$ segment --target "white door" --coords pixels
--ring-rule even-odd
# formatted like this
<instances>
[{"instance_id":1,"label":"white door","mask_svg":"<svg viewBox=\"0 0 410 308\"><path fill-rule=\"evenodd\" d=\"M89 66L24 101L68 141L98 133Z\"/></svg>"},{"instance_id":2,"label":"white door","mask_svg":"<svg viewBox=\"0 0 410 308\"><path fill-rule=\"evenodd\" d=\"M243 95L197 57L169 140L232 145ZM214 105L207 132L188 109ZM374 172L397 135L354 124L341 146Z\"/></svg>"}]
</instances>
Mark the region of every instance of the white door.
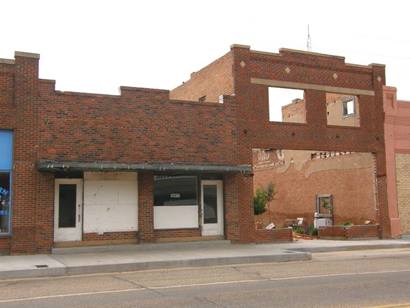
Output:
<instances>
[{"instance_id":1,"label":"white door","mask_svg":"<svg viewBox=\"0 0 410 308\"><path fill-rule=\"evenodd\" d=\"M222 181L218 180L202 180L201 183L201 198L202 220L202 236L219 235L224 235L223 205L223 190Z\"/></svg>"},{"instance_id":2,"label":"white door","mask_svg":"<svg viewBox=\"0 0 410 308\"><path fill-rule=\"evenodd\" d=\"M82 179L55 179L55 208L54 231L54 242L69 241L80 241L82 237L82 195L83 184Z\"/></svg>"}]
</instances>

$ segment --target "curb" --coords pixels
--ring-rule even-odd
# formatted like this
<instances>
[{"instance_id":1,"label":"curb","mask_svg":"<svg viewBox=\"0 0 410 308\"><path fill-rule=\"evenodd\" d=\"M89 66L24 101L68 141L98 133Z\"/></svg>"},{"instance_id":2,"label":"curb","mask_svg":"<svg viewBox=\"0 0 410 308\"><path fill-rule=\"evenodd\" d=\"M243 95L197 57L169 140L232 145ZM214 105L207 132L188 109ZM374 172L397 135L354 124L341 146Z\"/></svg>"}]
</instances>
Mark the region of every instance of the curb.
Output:
<instances>
[{"instance_id":1,"label":"curb","mask_svg":"<svg viewBox=\"0 0 410 308\"><path fill-rule=\"evenodd\" d=\"M284 251L284 253L271 255L250 256L230 257L215 258L193 259L166 261L142 262L135 263L105 264L78 266L66 266L53 268L30 269L6 271L0 273L0 280L5 279L32 278L41 277L48 277L65 276L85 274L108 273L146 270L189 267L201 267L206 266L229 265L252 263L290 262L291 261L303 261L312 260L310 252Z\"/></svg>"},{"instance_id":2,"label":"curb","mask_svg":"<svg viewBox=\"0 0 410 308\"><path fill-rule=\"evenodd\" d=\"M320 247L306 248L302 248L288 249L288 251L305 252L313 253L330 252L347 251L364 250L387 249L406 248L410 248L410 243L396 243L394 244L390 244L386 245L380 244L364 245L360 245L352 246L350 245L333 247Z\"/></svg>"}]
</instances>

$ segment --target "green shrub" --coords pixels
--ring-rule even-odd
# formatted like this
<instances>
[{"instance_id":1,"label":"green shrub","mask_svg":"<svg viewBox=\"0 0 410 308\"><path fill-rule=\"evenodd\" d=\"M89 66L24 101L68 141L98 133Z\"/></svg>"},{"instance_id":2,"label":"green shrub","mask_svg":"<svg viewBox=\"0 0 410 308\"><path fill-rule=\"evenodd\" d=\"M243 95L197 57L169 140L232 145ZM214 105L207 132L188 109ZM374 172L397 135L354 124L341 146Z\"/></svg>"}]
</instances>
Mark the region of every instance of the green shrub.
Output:
<instances>
[{"instance_id":1,"label":"green shrub","mask_svg":"<svg viewBox=\"0 0 410 308\"><path fill-rule=\"evenodd\" d=\"M301 226L293 226L293 228L292 228L295 233L301 234L305 234L305 231L303 227Z\"/></svg>"},{"instance_id":2,"label":"green shrub","mask_svg":"<svg viewBox=\"0 0 410 308\"><path fill-rule=\"evenodd\" d=\"M268 201L268 197L266 191L265 191L261 189L257 189L254 198L253 197L254 214L257 215L264 213L266 210L266 205Z\"/></svg>"},{"instance_id":3,"label":"green shrub","mask_svg":"<svg viewBox=\"0 0 410 308\"><path fill-rule=\"evenodd\" d=\"M263 214L266 210L266 206L269 202L273 200L275 195L276 195L276 192L274 184L270 183L269 183L265 189L261 188L258 188L253 199L254 213L256 215Z\"/></svg>"},{"instance_id":4,"label":"green shrub","mask_svg":"<svg viewBox=\"0 0 410 308\"><path fill-rule=\"evenodd\" d=\"M315 228L313 224L311 224L308 226L307 233L308 234L312 236L317 236L318 234L318 230Z\"/></svg>"}]
</instances>

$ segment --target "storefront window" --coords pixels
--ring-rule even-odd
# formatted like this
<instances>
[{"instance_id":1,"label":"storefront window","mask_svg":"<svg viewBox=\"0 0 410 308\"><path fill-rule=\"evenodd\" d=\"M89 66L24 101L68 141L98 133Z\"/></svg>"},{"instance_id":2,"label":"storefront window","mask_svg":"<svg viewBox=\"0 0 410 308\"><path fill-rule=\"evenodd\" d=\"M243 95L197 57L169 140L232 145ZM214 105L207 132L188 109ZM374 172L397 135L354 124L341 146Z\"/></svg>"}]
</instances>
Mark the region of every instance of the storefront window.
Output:
<instances>
[{"instance_id":1,"label":"storefront window","mask_svg":"<svg viewBox=\"0 0 410 308\"><path fill-rule=\"evenodd\" d=\"M168 206L191 205L198 205L197 196L197 176L154 176L154 206Z\"/></svg>"},{"instance_id":2,"label":"storefront window","mask_svg":"<svg viewBox=\"0 0 410 308\"><path fill-rule=\"evenodd\" d=\"M0 173L0 233L8 233L10 232L9 228L10 212L10 174L8 173Z\"/></svg>"},{"instance_id":3,"label":"storefront window","mask_svg":"<svg viewBox=\"0 0 410 308\"><path fill-rule=\"evenodd\" d=\"M11 180L12 158L12 132L8 131L0 130L0 234L6 234L10 233L11 217Z\"/></svg>"}]
</instances>

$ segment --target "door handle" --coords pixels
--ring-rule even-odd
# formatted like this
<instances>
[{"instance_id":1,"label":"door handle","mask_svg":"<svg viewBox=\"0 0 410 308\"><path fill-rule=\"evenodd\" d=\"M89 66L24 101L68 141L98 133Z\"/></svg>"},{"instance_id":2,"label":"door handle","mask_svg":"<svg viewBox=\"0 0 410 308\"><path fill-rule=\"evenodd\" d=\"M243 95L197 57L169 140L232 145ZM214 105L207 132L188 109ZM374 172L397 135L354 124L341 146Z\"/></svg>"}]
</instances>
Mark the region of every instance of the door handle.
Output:
<instances>
[{"instance_id":1,"label":"door handle","mask_svg":"<svg viewBox=\"0 0 410 308\"><path fill-rule=\"evenodd\" d=\"M80 224L80 214L78 214L78 221Z\"/></svg>"}]
</instances>

